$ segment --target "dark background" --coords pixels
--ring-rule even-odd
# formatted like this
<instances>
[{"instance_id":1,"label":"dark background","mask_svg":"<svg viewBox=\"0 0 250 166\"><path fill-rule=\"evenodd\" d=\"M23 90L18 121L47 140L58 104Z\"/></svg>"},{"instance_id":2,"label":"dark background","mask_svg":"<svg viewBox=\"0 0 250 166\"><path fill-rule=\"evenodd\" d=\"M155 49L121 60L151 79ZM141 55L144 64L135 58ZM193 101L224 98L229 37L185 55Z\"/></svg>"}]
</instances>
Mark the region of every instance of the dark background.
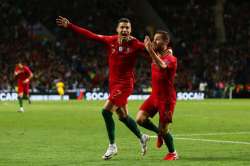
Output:
<instances>
[{"instance_id":1,"label":"dark background","mask_svg":"<svg viewBox=\"0 0 250 166\"><path fill-rule=\"evenodd\" d=\"M55 19L60 15L66 17L72 22L89 29L95 33L108 35L114 34L118 19L122 17L128 17L132 22L133 35L142 41L146 34L152 36L155 30L159 29L168 30L171 34L173 51L178 60L178 68L176 80L176 87L178 91L205 91L208 97L228 97L229 87L233 89L235 96L247 96L250 91L250 56L249 52L250 42L250 2L246 1L220 0L203 1L195 0L167 0L163 1L151 0L126 1L122 0L70 0L52 1L30 0L3 0L0 5L0 21L0 91L13 91L15 87L15 82L13 75L16 59L21 57L35 74L31 84L31 92L52 92L55 88L55 84L59 78L63 79L67 90L85 89L89 91L95 90L105 91L108 87L108 69L106 53L104 46L97 42L88 40L67 30L56 26ZM151 75L150 70L150 64L141 56L136 65L136 93L147 92L150 88ZM203 83L205 89L200 88Z\"/></svg>"}]
</instances>

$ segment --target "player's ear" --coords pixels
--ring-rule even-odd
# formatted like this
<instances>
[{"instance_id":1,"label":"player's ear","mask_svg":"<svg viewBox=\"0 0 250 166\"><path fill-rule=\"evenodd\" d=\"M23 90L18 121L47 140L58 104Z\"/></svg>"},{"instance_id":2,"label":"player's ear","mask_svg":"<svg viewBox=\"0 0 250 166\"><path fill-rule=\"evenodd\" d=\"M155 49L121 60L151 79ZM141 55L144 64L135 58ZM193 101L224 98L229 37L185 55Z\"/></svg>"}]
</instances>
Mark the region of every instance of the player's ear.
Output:
<instances>
[{"instance_id":1,"label":"player's ear","mask_svg":"<svg viewBox=\"0 0 250 166\"><path fill-rule=\"evenodd\" d=\"M119 30L119 24L117 24L116 31L118 34Z\"/></svg>"}]
</instances>

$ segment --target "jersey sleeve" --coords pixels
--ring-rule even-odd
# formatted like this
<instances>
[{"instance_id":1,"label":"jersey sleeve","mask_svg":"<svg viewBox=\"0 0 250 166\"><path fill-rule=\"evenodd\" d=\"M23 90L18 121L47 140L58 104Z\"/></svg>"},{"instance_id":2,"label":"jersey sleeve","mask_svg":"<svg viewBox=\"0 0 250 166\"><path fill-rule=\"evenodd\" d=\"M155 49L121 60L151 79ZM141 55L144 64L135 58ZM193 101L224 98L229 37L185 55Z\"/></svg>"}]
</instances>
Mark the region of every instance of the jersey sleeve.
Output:
<instances>
[{"instance_id":1,"label":"jersey sleeve","mask_svg":"<svg viewBox=\"0 0 250 166\"><path fill-rule=\"evenodd\" d=\"M145 51L145 46L143 42L140 42L138 39L137 44L137 46L140 51L145 52L146 50Z\"/></svg>"},{"instance_id":2,"label":"jersey sleeve","mask_svg":"<svg viewBox=\"0 0 250 166\"><path fill-rule=\"evenodd\" d=\"M14 72L18 72L19 70L18 66L17 68L16 66Z\"/></svg>"},{"instance_id":3,"label":"jersey sleeve","mask_svg":"<svg viewBox=\"0 0 250 166\"><path fill-rule=\"evenodd\" d=\"M29 68L30 67L25 66L24 68L25 72L29 74L29 77L32 73L33 74Z\"/></svg>"},{"instance_id":4,"label":"jersey sleeve","mask_svg":"<svg viewBox=\"0 0 250 166\"><path fill-rule=\"evenodd\" d=\"M79 34L80 34L90 39L98 41L105 43L108 43L109 36L101 35L96 34L84 28L78 26L71 23L68 26L68 28Z\"/></svg>"}]
</instances>

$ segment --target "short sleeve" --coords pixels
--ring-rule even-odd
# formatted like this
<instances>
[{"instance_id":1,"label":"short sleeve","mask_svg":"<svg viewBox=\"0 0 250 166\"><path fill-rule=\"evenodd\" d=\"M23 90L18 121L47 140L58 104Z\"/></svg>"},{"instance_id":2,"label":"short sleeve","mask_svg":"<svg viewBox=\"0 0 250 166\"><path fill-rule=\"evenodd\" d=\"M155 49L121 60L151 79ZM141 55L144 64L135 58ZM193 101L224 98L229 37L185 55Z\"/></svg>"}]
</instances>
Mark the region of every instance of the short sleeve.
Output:
<instances>
[{"instance_id":1,"label":"short sleeve","mask_svg":"<svg viewBox=\"0 0 250 166\"><path fill-rule=\"evenodd\" d=\"M25 66L24 68L25 72L29 74L30 76L32 74L31 69L30 71L29 67Z\"/></svg>"}]
</instances>

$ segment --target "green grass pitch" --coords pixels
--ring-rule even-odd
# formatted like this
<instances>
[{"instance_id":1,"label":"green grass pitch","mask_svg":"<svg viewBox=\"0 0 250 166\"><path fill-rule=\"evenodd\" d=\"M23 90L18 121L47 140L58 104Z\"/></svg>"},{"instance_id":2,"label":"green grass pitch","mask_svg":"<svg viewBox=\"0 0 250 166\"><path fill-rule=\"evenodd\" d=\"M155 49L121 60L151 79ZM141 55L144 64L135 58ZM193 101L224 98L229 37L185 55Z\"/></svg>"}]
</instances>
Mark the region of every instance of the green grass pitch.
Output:
<instances>
[{"instance_id":1,"label":"green grass pitch","mask_svg":"<svg viewBox=\"0 0 250 166\"><path fill-rule=\"evenodd\" d=\"M88 101L48 102L34 102L30 105L24 103L25 113L17 113L18 107L18 102L0 102L0 166L96 166L94 165L130 166L134 165L139 166L200 166L233 166L250 165L250 99L240 100L232 100L215 100L193 101L178 101L175 111L174 122L171 126L171 130L174 136L176 148L180 156L180 160L176 161L163 161L162 159L166 153L165 145L160 149L155 148L155 138L151 138L147 155L143 157L140 156L140 148L139 143L135 136L122 124L118 120L116 114L114 117L116 124L116 142L118 146L118 155L108 161L101 160L101 157L106 150L108 143L105 126L100 111L105 101ZM129 101L129 113L134 118L142 101ZM141 128L140 129L151 136L155 134ZM158 117L155 117L154 122L158 122Z\"/></svg>"}]
</instances>

